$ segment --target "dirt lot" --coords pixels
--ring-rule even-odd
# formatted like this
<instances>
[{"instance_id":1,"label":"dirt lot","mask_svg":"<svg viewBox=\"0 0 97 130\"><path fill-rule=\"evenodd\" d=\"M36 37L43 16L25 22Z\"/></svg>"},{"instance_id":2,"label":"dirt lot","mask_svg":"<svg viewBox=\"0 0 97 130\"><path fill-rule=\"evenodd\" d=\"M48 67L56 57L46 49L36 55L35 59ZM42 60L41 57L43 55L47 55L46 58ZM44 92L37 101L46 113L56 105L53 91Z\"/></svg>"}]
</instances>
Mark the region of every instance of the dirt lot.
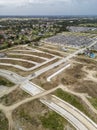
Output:
<instances>
[{"instance_id":1,"label":"dirt lot","mask_svg":"<svg viewBox=\"0 0 97 130\"><path fill-rule=\"evenodd\" d=\"M25 76L27 76L31 74L36 71L38 71L38 70L48 66L58 61L59 59L58 58L54 60L39 67L31 71L26 71L28 72L24 71L23 71L14 67L12 67L0 65L0 69L4 69L15 72L16 73L24 77Z\"/></svg>"},{"instance_id":2,"label":"dirt lot","mask_svg":"<svg viewBox=\"0 0 97 130\"><path fill-rule=\"evenodd\" d=\"M83 93L87 93L89 96L97 98L97 82L93 81L96 80L96 74L95 76L93 72L93 75L91 75L95 78L94 79L90 77L91 78L86 78L89 77L89 69L90 71L92 70L97 72L97 62L91 59L83 58L78 58L78 60L77 61L81 63L77 63L77 62L72 64L71 68L69 68L65 70L61 73L55 77L53 78L51 82L47 82L46 80L47 76L48 76L54 72L54 69L51 70L45 73L33 80L31 81L39 85L45 89L50 89L55 87L60 84L66 85L68 88L76 92ZM82 68L86 67L86 71Z\"/></svg>"},{"instance_id":3,"label":"dirt lot","mask_svg":"<svg viewBox=\"0 0 97 130\"><path fill-rule=\"evenodd\" d=\"M10 51L13 53L19 53L20 55L20 53L24 54L28 54L33 55L40 56L40 59L42 57L50 59L54 57L53 56L49 54L45 53L37 52L33 52L25 51L27 52L23 51Z\"/></svg>"},{"instance_id":4,"label":"dirt lot","mask_svg":"<svg viewBox=\"0 0 97 130\"><path fill-rule=\"evenodd\" d=\"M12 67L0 65L0 69L3 69L11 71L16 73L22 76L26 76L30 73L28 72L26 72L21 70L14 67Z\"/></svg>"},{"instance_id":5,"label":"dirt lot","mask_svg":"<svg viewBox=\"0 0 97 130\"><path fill-rule=\"evenodd\" d=\"M35 71L40 70L38 69L42 69L50 65L51 65L56 62L59 61L59 58L57 58L53 60L39 67L34 70Z\"/></svg>"},{"instance_id":6,"label":"dirt lot","mask_svg":"<svg viewBox=\"0 0 97 130\"><path fill-rule=\"evenodd\" d=\"M54 129L59 130L68 130L66 129L67 127L71 130L75 130L67 121L54 112L52 111L47 107L41 103L37 100L33 100L35 101L27 103L26 104L21 106L14 111L13 114L13 118L14 122L15 130L19 130L17 129L22 128L22 130L56 130ZM58 126L60 123L60 127Z\"/></svg>"},{"instance_id":7,"label":"dirt lot","mask_svg":"<svg viewBox=\"0 0 97 130\"><path fill-rule=\"evenodd\" d=\"M45 47L50 49L59 50L59 47L57 46L52 45L47 43L47 44L42 45L42 47Z\"/></svg>"},{"instance_id":8,"label":"dirt lot","mask_svg":"<svg viewBox=\"0 0 97 130\"><path fill-rule=\"evenodd\" d=\"M41 63L45 61L45 60L42 59L37 57L31 56L27 56L23 55L25 56L21 55L12 55L8 54L6 55L10 58L18 58L28 60L33 61L39 63Z\"/></svg>"},{"instance_id":9,"label":"dirt lot","mask_svg":"<svg viewBox=\"0 0 97 130\"><path fill-rule=\"evenodd\" d=\"M56 82L57 83L47 82L47 77L51 75L57 71L63 68L64 67L64 63L60 65L55 67L55 68L52 69L42 74L35 79L34 79L31 81L38 85L42 87L47 90L51 89L57 86L59 84Z\"/></svg>"},{"instance_id":10,"label":"dirt lot","mask_svg":"<svg viewBox=\"0 0 97 130\"><path fill-rule=\"evenodd\" d=\"M60 51L60 53L69 54L67 53L72 53L76 51L77 51L77 49L63 46L65 48L67 49L67 52L63 51L62 48L63 47L58 46L59 45L55 46L46 44L45 43L42 47L50 49L53 51L53 50L56 51Z\"/></svg>"},{"instance_id":11,"label":"dirt lot","mask_svg":"<svg viewBox=\"0 0 97 130\"><path fill-rule=\"evenodd\" d=\"M37 48L37 50L43 51L57 56L64 57L65 54L64 54L60 52L58 52L55 50L51 51L53 50L49 50L46 48L39 48L41 47Z\"/></svg>"},{"instance_id":12,"label":"dirt lot","mask_svg":"<svg viewBox=\"0 0 97 130\"><path fill-rule=\"evenodd\" d=\"M9 63L10 64L22 66L26 68L30 68L36 66L34 64L22 61L9 60L5 59L0 59L0 62L3 63Z\"/></svg>"},{"instance_id":13,"label":"dirt lot","mask_svg":"<svg viewBox=\"0 0 97 130\"><path fill-rule=\"evenodd\" d=\"M4 96L0 98L0 103L5 104L3 105L9 106L18 102L28 97L29 97L31 96L19 88L17 88L17 89L10 93L11 94L5 95Z\"/></svg>"},{"instance_id":14,"label":"dirt lot","mask_svg":"<svg viewBox=\"0 0 97 130\"><path fill-rule=\"evenodd\" d=\"M76 65L74 69L70 68L72 69L68 69L64 71L55 77L53 78L52 82L48 83L46 82L48 81L44 80L46 79L41 76L39 77L39 81L44 88L46 86L47 89L50 89L52 87L54 87L60 84L61 83L65 84L66 85L72 85L76 84L77 78L79 80L86 75L82 72L81 71L80 67L81 69L82 66L81 65L78 67ZM79 67L80 70L79 69L80 72L80 74L78 74L78 71L74 71L77 70L78 70ZM49 87L50 85L50 88Z\"/></svg>"},{"instance_id":15,"label":"dirt lot","mask_svg":"<svg viewBox=\"0 0 97 130\"><path fill-rule=\"evenodd\" d=\"M91 76L90 79L85 80L86 76L87 78L88 73L85 71L83 71L83 67L86 66L86 68L92 70L90 69L97 71L97 62L93 61L95 60L91 60L83 59L82 58L78 60L79 62L84 63L86 64L77 64L79 63L73 64L73 66L71 68L66 70L62 73L57 76L58 77L53 78L53 79L52 83L56 83L56 81L59 85L61 83L67 86L68 86L68 88L74 91L82 93L88 93L88 95L93 97L97 98L97 82L92 81Z\"/></svg>"}]
</instances>

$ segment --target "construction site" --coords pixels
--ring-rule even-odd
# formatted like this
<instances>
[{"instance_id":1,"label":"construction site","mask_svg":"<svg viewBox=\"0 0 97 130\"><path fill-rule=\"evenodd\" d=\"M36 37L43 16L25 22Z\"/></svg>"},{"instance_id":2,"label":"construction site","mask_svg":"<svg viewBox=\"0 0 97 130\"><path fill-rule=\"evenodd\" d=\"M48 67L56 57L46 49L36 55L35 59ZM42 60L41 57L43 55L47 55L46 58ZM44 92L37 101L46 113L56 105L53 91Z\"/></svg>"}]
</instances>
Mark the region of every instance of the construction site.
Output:
<instances>
[{"instance_id":1,"label":"construction site","mask_svg":"<svg viewBox=\"0 0 97 130\"><path fill-rule=\"evenodd\" d=\"M40 41L38 47L32 44L28 45L20 45L7 49L0 51L0 130L77 130L97 130L97 51L94 46L97 44L97 36L93 34L86 33L76 33L66 32Z\"/></svg>"}]
</instances>

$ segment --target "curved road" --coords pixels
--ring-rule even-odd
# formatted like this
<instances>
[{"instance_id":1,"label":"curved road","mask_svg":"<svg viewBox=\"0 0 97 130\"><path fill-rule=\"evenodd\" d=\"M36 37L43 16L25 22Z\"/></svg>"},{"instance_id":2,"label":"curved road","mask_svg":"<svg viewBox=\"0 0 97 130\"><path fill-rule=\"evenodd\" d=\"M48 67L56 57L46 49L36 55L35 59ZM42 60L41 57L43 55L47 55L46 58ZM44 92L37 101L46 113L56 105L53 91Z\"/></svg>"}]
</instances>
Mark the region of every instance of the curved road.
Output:
<instances>
[{"instance_id":1,"label":"curved road","mask_svg":"<svg viewBox=\"0 0 97 130\"><path fill-rule=\"evenodd\" d=\"M65 118L74 125L77 130L97 130L97 124L96 124L90 119L85 115L82 113L77 109L71 105L66 102L65 102L57 97L53 96L49 99L48 100L48 96L46 96L43 98L39 100L50 108L58 113ZM27 80L25 85L25 81L24 84L21 86L26 92L30 93L28 94L36 95L45 90L43 90L38 86L28 81L27 83ZM39 71L38 71L36 76L46 71L47 71L52 68L55 67L55 66L67 61L68 60L76 55L81 51L83 51L87 48L82 48L84 49L81 49L70 55L57 62L56 63L49 66ZM4 70L0 70L1 75L5 76L6 77L16 83L16 82L19 83L17 82L23 83L23 81L26 79L16 74L11 72L11 74L8 70L6 73L6 69L4 72ZM89 46L90 47L96 44L97 43L96 41ZM14 75L14 79L13 77Z\"/></svg>"},{"instance_id":2,"label":"curved road","mask_svg":"<svg viewBox=\"0 0 97 130\"><path fill-rule=\"evenodd\" d=\"M67 119L70 123L74 125L74 127L78 130L97 130L97 125L85 115L82 113L77 109L66 102L65 102L62 100L54 96L52 96L48 101L48 96L46 96L43 98L39 100L50 108L55 111L62 116ZM16 78L17 79L13 80L13 76L11 74L10 76L11 80L16 83L16 80L20 82L21 81L21 88L25 91L34 96L35 94L35 96L41 93L45 93L45 90L42 89L38 86L30 82L29 81L25 83L26 82L22 82L24 80L23 77L19 76L20 75L15 75L15 72L14 74ZM10 72L8 71L9 72L5 72L3 76L9 77L8 73ZM2 72L3 74L3 70L0 70L0 74Z\"/></svg>"}]
</instances>

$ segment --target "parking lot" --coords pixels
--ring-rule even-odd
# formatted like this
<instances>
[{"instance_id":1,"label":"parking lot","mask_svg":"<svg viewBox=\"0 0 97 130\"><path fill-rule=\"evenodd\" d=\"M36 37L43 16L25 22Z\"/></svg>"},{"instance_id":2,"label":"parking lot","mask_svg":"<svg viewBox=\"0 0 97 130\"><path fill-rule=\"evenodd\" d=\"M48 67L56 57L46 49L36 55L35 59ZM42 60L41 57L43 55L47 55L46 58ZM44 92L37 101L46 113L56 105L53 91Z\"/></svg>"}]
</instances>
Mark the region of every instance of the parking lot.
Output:
<instances>
[{"instance_id":1,"label":"parking lot","mask_svg":"<svg viewBox=\"0 0 97 130\"><path fill-rule=\"evenodd\" d=\"M64 34L59 34L55 36L49 38L43 41L46 43L58 44L63 45L70 46L76 48L88 46L92 43L94 38L95 38L95 35L90 34L86 34L82 33L83 34L77 33L62 33Z\"/></svg>"}]
</instances>

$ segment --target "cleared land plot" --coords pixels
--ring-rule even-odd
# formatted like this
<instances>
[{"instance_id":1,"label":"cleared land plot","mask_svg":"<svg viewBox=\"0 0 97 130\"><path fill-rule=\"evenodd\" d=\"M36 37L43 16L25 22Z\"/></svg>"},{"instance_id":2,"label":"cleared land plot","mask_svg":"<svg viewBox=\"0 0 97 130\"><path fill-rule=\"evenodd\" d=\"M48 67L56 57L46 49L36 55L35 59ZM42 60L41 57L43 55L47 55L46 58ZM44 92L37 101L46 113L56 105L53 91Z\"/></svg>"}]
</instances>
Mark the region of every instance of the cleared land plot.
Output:
<instances>
[{"instance_id":1,"label":"cleared land plot","mask_svg":"<svg viewBox=\"0 0 97 130\"><path fill-rule=\"evenodd\" d=\"M15 47L9 48L8 47L8 51L10 51L14 49L17 50L30 50L28 48L22 45L20 45Z\"/></svg>"},{"instance_id":2,"label":"cleared land plot","mask_svg":"<svg viewBox=\"0 0 97 130\"><path fill-rule=\"evenodd\" d=\"M14 67L12 67L5 65L7 66L0 65L0 69L4 69L7 70L12 71L24 77L24 76L28 76L28 75L32 74L32 73L44 68L45 67L46 67L60 60L57 58L56 59L49 62L31 71L28 71L26 72L22 70L18 69Z\"/></svg>"},{"instance_id":3,"label":"cleared land plot","mask_svg":"<svg viewBox=\"0 0 97 130\"><path fill-rule=\"evenodd\" d=\"M10 60L4 59L0 59L1 64L2 63L6 63L16 65L22 66L26 68L30 68L36 66L34 64L22 61Z\"/></svg>"},{"instance_id":4,"label":"cleared land plot","mask_svg":"<svg viewBox=\"0 0 97 130\"><path fill-rule=\"evenodd\" d=\"M0 113L0 130L8 130L9 126L7 118L5 116L1 110Z\"/></svg>"},{"instance_id":5,"label":"cleared land plot","mask_svg":"<svg viewBox=\"0 0 97 130\"><path fill-rule=\"evenodd\" d=\"M69 52L70 51L66 52L62 50L62 48L61 46L59 50L52 49L48 47L38 47L41 49L47 49L49 51L53 51L51 52L55 54L53 55L56 55L61 56L61 55L64 56L68 54ZM59 55L58 55L58 54L59 54Z\"/></svg>"},{"instance_id":6,"label":"cleared land plot","mask_svg":"<svg viewBox=\"0 0 97 130\"><path fill-rule=\"evenodd\" d=\"M32 102L27 103L23 105L22 105L13 112L14 125L15 129L17 125L19 128L23 128L23 130L67 130L67 126L70 130L75 130L72 125L71 125L63 118L56 113L52 111L47 107L38 101L39 100L35 100Z\"/></svg>"},{"instance_id":7,"label":"cleared land plot","mask_svg":"<svg viewBox=\"0 0 97 130\"><path fill-rule=\"evenodd\" d=\"M51 55L46 53L35 52L25 51L27 52L23 51L10 51L13 53L17 53L28 54L32 55L30 54L38 56L41 58L42 57L50 59L54 57L54 56Z\"/></svg>"},{"instance_id":8,"label":"cleared land plot","mask_svg":"<svg viewBox=\"0 0 97 130\"><path fill-rule=\"evenodd\" d=\"M71 68L70 70L66 70L63 76L61 75L59 75L63 77L61 79L61 83L63 83L63 84L71 86L72 87L68 87L74 91L81 93L88 93L88 95L93 97L96 96L97 98L97 83L94 82L90 80L91 81L87 80L82 79L85 77L85 73L87 72L82 72L80 68L76 67L78 68L74 67L72 72ZM58 80L59 76L55 79ZM77 72L73 72L76 71L77 70Z\"/></svg>"},{"instance_id":9,"label":"cleared land plot","mask_svg":"<svg viewBox=\"0 0 97 130\"><path fill-rule=\"evenodd\" d=\"M34 72L44 68L57 62L61 59L57 58L53 60L37 68L32 71Z\"/></svg>"},{"instance_id":10,"label":"cleared land plot","mask_svg":"<svg viewBox=\"0 0 97 130\"><path fill-rule=\"evenodd\" d=\"M21 70L14 67L12 67L5 65L7 66L0 65L0 69L8 70L16 73L22 76L26 76L30 73L28 72L26 72Z\"/></svg>"},{"instance_id":11,"label":"cleared land plot","mask_svg":"<svg viewBox=\"0 0 97 130\"><path fill-rule=\"evenodd\" d=\"M56 46L54 46L50 44L44 44L43 47L46 48L51 49L56 51L60 51L60 53L69 54L67 53L72 53L76 51L78 50L75 48L68 47L66 46L67 47L63 46L58 45L60 46L54 45ZM66 48L68 50L66 51L65 51L61 48Z\"/></svg>"},{"instance_id":12,"label":"cleared land plot","mask_svg":"<svg viewBox=\"0 0 97 130\"><path fill-rule=\"evenodd\" d=\"M42 59L37 57L37 58L33 56L20 55L12 55L8 54L6 55L10 58L18 58L27 60L32 61L39 63L43 63L45 60Z\"/></svg>"},{"instance_id":13,"label":"cleared land plot","mask_svg":"<svg viewBox=\"0 0 97 130\"><path fill-rule=\"evenodd\" d=\"M90 68L95 70L96 68L97 70L97 62L95 62L91 60L90 61L86 59L87 60L83 59L80 59L79 57L79 61L82 63L86 63L85 65L83 64L79 64L77 63L73 64L73 66L72 67L67 69L60 74L54 78L53 77L53 81L52 79L53 83L54 83L58 82L56 83L61 84L68 86L68 88L76 92L83 93L87 93L89 96L94 97L96 98L97 96L97 82L92 81L91 77L89 80L85 80L85 78L86 78L88 74L87 72L83 70L83 67L86 66L88 70Z\"/></svg>"},{"instance_id":14,"label":"cleared land plot","mask_svg":"<svg viewBox=\"0 0 97 130\"><path fill-rule=\"evenodd\" d=\"M53 50L49 50L46 48L42 48L38 47L40 48L37 47L37 50L39 50L52 54L57 56L64 57L64 54L61 54L61 52L58 52Z\"/></svg>"},{"instance_id":15,"label":"cleared land plot","mask_svg":"<svg viewBox=\"0 0 97 130\"><path fill-rule=\"evenodd\" d=\"M13 85L15 84L6 79L0 76L0 85L3 85L9 87L15 86Z\"/></svg>"},{"instance_id":16,"label":"cleared land plot","mask_svg":"<svg viewBox=\"0 0 97 130\"><path fill-rule=\"evenodd\" d=\"M50 70L42 74L36 78L31 81L38 85L42 87L47 90L51 89L57 86L57 82L53 84L52 82L47 82L47 77L48 77L56 72L61 69L65 66L65 63L61 64Z\"/></svg>"},{"instance_id":17,"label":"cleared land plot","mask_svg":"<svg viewBox=\"0 0 97 130\"><path fill-rule=\"evenodd\" d=\"M17 88L17 89L7 95L4 95L4 96L0 98L0 103L1 103L6 106L9 106L14 104L20 101L29 97L31 96L24 91L19 88Z\"/></svg>"}]
</instances>

